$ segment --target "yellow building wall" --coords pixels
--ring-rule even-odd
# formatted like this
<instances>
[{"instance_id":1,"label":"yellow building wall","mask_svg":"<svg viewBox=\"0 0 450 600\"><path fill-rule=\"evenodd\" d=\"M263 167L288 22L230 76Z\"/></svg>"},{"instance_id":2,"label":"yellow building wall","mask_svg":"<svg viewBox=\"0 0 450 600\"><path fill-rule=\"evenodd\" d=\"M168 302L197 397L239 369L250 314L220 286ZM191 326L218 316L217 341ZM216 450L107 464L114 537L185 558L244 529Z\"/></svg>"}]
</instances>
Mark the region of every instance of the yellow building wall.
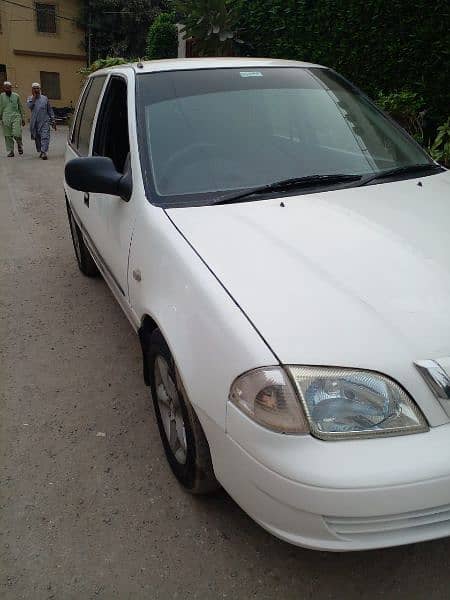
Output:
<instances>
[{"instance_id":1,"label":"yellow building wall","mask_svg":"<svg viewBox=\"0 0 450 600\"><path fill-rule=\"evenodd\" d=\"M81 89L82 76L77 72L87 64L83 45L85 32L79 28L75 22L79 12L80 0L39 0L40 3L55 4L57 17L56 22L56 33L42 33L37 31L35 4L32 0L20 0L19 5L0 0L0 71L2 64L6 65L6 77L13 85L13 89L22 96L23 102L31 93L31 84L35 81L40 81L40 71L59 73L61 94L61 99L51 99L51 103L57 107L75 105Z\"/></svg>"}]
</instances>

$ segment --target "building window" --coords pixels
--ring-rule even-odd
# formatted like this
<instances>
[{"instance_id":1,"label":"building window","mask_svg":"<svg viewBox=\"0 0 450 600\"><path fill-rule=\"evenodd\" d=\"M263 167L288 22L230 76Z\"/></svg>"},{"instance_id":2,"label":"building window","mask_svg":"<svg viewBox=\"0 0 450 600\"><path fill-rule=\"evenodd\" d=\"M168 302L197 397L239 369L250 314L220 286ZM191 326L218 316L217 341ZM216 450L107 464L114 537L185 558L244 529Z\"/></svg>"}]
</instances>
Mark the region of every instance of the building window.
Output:
<instances>
[{"instance_id":1,"label":"building window","mask_svg":"<svg viewBox=\"0 0 450 600\"><path fill-rule=\"evenodd\" d=\"M36 11L37 31L44 33L56 33L56 5L52 4L36 3L35 7Z\"/></svg>"},{"instance_id":2,"label":"building window","mask_svg":"<svg viewBox=\"0 0 450 600\"><path fill-rule=\"evenodd\" d=\"M42 92L50 99L61 99L60 74L56 72L46 72L40 71L41 86Z\"/></svg>"}]
</instances>

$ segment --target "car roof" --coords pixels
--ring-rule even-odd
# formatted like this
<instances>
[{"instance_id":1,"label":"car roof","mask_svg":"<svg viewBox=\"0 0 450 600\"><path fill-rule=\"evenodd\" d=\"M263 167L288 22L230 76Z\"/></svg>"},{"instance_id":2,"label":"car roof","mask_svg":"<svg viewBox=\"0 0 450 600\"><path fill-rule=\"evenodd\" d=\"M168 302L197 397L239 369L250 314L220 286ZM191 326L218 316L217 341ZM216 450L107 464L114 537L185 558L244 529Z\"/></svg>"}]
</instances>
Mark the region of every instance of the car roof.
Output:
<instances>
[{"instance_id":1,"label":"car roof","mask_svg":"<svg viewBox=\"0 0 450 600\"><path fill-rule=\"evenodd\" d=\"M219 57L215 58L185 58L171 59L153 60L114 66L93 72L93 76L102 73L128 71L131 67L135 73L145 73L167 71L205 69L230 68L276 67L308 67L327 68L321 65L305 62L298 61L267 58L246 58L238 57L226 58Z\"/></svg>"}]
</instances>

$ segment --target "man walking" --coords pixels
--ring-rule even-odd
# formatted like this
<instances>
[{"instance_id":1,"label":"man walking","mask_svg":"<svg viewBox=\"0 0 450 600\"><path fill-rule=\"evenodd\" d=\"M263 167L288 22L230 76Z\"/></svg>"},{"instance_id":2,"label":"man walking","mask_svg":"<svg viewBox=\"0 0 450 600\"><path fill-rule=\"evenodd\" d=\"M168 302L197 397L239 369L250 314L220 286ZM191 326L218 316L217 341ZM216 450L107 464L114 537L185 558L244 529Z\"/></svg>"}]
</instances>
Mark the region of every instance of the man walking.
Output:
<instances>
[{"instance_id":1,"label":"man walking","mask_svg":"<svg viewBox=\"0 0 450 600\"><path fill-rule=\"evenodd\" d=\"M31 112L31 119L30 124L31 138L35 141L36 149L40 154L40 159L47 160L47 155L50 139L50 125L56 130L55 116L53 110L47 97L41 93L41 88L39 83L32 83L32 95L27 100L27 105Z\"/></svg>"},{"instance_id":2,"label":"man walking","mask_svg":"<svg viewBox=\"0 0 450 600\"><path fill-rule=\"evenodd\" d=\"M12 91L12 85L8 80L3 83L4 92L0 94L0 121L2 124L6 148L8 157L14 157L14 140L16 140L19 154L23 155L22 128L25 124L25 116L23 107L19 95Z\"/></svg>"}]
</instances>

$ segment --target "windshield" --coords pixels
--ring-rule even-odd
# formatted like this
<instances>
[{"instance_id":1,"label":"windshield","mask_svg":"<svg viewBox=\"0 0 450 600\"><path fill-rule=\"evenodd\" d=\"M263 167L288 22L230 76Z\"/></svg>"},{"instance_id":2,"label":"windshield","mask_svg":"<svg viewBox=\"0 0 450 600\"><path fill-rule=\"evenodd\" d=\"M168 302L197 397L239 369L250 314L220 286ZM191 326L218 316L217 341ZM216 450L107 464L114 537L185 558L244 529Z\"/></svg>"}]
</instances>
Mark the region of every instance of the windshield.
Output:
<instances>
[{"instance_id":1,"label":"windshield","mask_svg":"<svg viewBox=\"0 0 450 600\"><path fill-rule=\"evenodd\" d=\"M209 203L225 193L242 190L290 178L335 174L364 175L411 165L432 164L431 160L415 142L381 113L370 100L332 71L320 68L270 67L249 69L233 68L185 70L140 74L137 78L137 115L141 160L147 193L153 203L168 206L189 206Z\"/></svg>"}]
</instances>

